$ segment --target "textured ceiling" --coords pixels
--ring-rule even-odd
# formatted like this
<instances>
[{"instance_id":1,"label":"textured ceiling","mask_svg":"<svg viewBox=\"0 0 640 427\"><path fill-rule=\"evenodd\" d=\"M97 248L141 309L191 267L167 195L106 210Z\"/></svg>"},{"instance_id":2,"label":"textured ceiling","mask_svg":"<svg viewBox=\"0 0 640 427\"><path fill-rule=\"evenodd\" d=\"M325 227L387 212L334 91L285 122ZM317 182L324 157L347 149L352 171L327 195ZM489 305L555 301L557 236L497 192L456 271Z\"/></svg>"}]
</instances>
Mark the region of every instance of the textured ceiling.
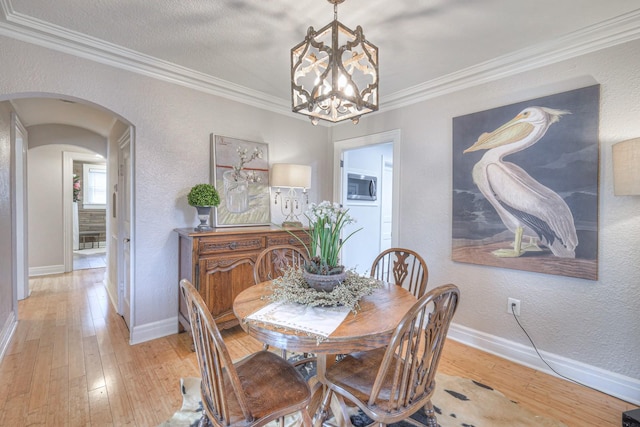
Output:
<instances>
[{"instance_id":1,"label":"textured ceiling","mask_svg":"<svg viewBox=\"0 0 640 427\"><path fill-rule=\"evenodd\" d=\"M0 34L32 41L63 44L96 50L104 56L112 55L128 67L151 66L182 76L188 85L214 93L227 90L241 98L256 99L284 110L290 105L290 49L304 38L308 25L317 29L333 20L333 6L325 0L196 0L186 1L164 0L0 0ZM384 112L386 100L397 102L408 95L484 73L499 74L502 68L513 69L517 63L533 66L531 61L560 52L562 57L583 53L586 45L603 47L640 36L640 12L638 0L548 0L524 1L500 0L347 0L337 8L339 21L351 28L361 25L367 39L379 47L380 67L380 110Z\"/></svg>"}]
</instances>

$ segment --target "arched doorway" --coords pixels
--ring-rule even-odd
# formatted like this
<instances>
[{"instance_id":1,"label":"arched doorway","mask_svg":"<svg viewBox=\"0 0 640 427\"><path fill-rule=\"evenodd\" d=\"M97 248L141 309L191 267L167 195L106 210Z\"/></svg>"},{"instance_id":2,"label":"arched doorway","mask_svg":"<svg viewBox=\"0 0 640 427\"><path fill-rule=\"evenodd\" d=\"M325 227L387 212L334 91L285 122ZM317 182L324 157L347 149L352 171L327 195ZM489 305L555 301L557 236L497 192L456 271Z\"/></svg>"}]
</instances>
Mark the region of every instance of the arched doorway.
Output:
<instances>
[{"instance_id":1,"label":"arched doorway","mask_svg":"<svg viewBox=\"0 0 640 427\"><path fill-rule=\"evenodd\" d=\"M74 151L73 147L82 146L73 136L61 141L55 138L65 133L55 134L64 128L71 128L87 130L101 136L104 141L104 156L108 170L107 188L108 194L106 207L107 229L106 235L107 259L105 283L112 300L117 303L118 313L123 314L128 325L133 308L129 309L124 313L122 301L124 297L121 291L123 281L120 269L125 269L128 276L126 282L133 286L132 275L133 269L127 264L135 262L127 257L126 267L121 261L124 255L120 229L123 222L130 223L132 216L132 200L126 200L127 203L118 203L118 189L125 194L132 194L129 187L125 193L122 187L118 188L118 180L123 173L127 176L126 182L128 186L133 186L133 162L127 162L127 168L122 168L119 162L120 154L119 141L125 135L130 136L130 142L127 147L129 157L132 156L134 143L131 124L111 111L87 101L59 95L37 93L12 96L0 96L0 103L4 102L23 125L28 136L30 129L37 129L41 134L44 126L47 137L40 138L27 142L28 148L41 144L62 142ZM19 255L12 259L14 274L25 274L24 269L28 268L32 274L46 273L52 269L71 270L69 260L72 256L72 212L71 203L66 203L60 213L51 208L48 213L53 216L54 211L60 218L58 227L51 227L55 239L49 239L46 245L32 245L37 248L44 246L53 246L53 261L44 261L45 265L26 267L20 264ZM62 174L63 164L58 164L61 178L47 177L52 182L58 182L60 187L57 194L60 200L56 202L63 206L63 199L72 200L73 177L71 169ZM26 214L23 226L23 237L15 229L13 234L23 245L24 259L30 255L29 242L39 236L28 237L29 221L34 215ZM27 185L12 179L12 193L28 199L29 193ZM97 152L101 151L84 143L83 150L76 151ZM29 214L34 207L27 205L26 210ZM127 304L131 300L130 295L126 295ZM28 159L24 164L27 170L29 166ZM16 174L14 165L12 165L12 174ZM57 162L64 163L71 158ZM132 294L132 289L128 287L128 292ZM12 206L16 203L12 197Z\"/></svg>"}]
</instances>

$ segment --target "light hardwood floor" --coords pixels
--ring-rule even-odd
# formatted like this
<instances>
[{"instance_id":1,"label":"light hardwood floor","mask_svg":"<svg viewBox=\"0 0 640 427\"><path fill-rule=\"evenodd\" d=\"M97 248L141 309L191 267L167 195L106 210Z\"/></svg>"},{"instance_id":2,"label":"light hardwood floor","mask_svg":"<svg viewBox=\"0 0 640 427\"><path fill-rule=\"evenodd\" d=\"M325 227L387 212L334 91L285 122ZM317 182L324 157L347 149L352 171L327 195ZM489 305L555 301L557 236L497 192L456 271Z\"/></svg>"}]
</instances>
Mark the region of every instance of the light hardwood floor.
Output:
<instances>
[{"instance_id":1,"label":"light hardwood floor","mask_svg":"<svg viewBox=\"0 0 640 427\"><path fill-rule=\"evenodd\" d=\"M181 377L198 376L195 354L190 349L190 337L183 333L132 346L128 345L128 331L121 317L115 313L102 282L105 269L92 269L31 279L32 296L19 303L19 323L8 349L0 365L0 426L155 426L169 418L182 405L178 382ZM621 426L621 413L636 406L605 395L515 364L450 340L446 345L440 369L445 373L469 377L495 387L511 399L536 412L561 420L569 426ZM237 327L223 333L233 359L261 349L261 345Z\"/></svg>"}]
</instances>

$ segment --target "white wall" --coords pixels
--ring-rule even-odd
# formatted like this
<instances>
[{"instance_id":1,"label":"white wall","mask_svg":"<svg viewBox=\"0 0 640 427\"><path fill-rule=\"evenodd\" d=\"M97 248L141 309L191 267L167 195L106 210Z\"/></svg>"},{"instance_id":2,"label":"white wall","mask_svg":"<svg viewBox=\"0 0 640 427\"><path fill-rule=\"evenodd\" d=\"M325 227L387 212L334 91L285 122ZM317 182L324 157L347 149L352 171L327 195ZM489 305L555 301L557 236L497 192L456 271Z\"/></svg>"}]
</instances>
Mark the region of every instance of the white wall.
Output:
<instances>
[{"instance_id":1,"label":"white wall","mask_svg":"<svg viewBox=\"0 0 640 427\"><path fill-rule=\"evenodd\" d=\"M326 128L310 126L309 121L283 116L199 92L4 37L0 37L0 58L3 74L0 84L0 100L10 99L17 94L53 93L78 98L101 106L133 124L136 130L134 145L134 191L136 214L134 222L135 235L132 245L135 260L134 293L135 306L132 333L134 342L153 338L177 331L178 273L178 241L173 229L179 227L192 227L197 224L195 209L187 205L186 195L193 184L210 181L210 133L269 143L269 162L292 162L312 165L314 173L310 200L315 201L331 197L332 181L329 174L325 180L320 173L328 169L329 147Z\"/></svg>"},{"instance_id":2,"label":"white wall","mask_svg":"<svg viewBox=\"0 0 640 427\"><path fill-rule=\"evenodd\" d=\"M28 254L30 275L36 275L58 273L64 272L64 243L63 202L63 152L71 152L95 154L91 151L78 146L52 143L37 146L28 150L28 188L27 192L28 202ZM31 140L31 127L29 129L30 142L46 140L46 134L34 132L35 136Z\"/></svg>"},{"instance_id":3,"label":"white wall","mask_svg":"<svg viewBox=\"0 0 640 427\"><path fill-rule=\"evenodd\" d=\"M105 138L91 131L73 126L58 124L42 124L28 127L29 138L28 163L28 189L27 194L29 206L28 213L29 267L30 275L38 275L64 272L64 234L63 195L63 152L70 152L107 156L107 146Z\"/></svg>"},{"instance_id":4,"label":"white wall","mask_svg":"<svg viewBox=\"0 0 640 427\"><path fill-rule=\"evenodd\" d=\"M107 148L106 139L100 135L86 129L74 126L58 124L44 124L42 125L29 126L28 130L29 136L29 147L30 149L44 145L55 144L64 144L78 146L101 155L103 158L107 158Z\"/></svg>"},{"instance_id":5,"label":"white wall","mask_svg":"<svg viewBox=\"0 0 640 427\"><path fill-rule=\"evenodd\" d=\"M394 160L394 167L401 167L400 222L399 245L417 250L428 262L430 275L429 287L451 282L459 285L462 291L461 305L454 321L463 333L469 332L478 345L494 346L496 351L509 352L508 347L520 344L529 347L526 338L506 310L507 297L513 297L522 300L521 320L541 349L568 360L574 367L583 362L594 376L605 375L613 384L616 373L625 377L620 379L634 390L627 390L636 401L640 401L640 252L636 244L640 241L640 197L614 197L612 187L611 144L640 135L640 40L440 97L407 107L362 118L358 127L344 125L333 128L333 141L400 128L402 133L402 155ZM594 281L451 262L452 118L516 102L587 86L601 84L600 135L599 265L599 281ZM501 349L497 343L508 340Z\"/></svg>"}]
</instances>

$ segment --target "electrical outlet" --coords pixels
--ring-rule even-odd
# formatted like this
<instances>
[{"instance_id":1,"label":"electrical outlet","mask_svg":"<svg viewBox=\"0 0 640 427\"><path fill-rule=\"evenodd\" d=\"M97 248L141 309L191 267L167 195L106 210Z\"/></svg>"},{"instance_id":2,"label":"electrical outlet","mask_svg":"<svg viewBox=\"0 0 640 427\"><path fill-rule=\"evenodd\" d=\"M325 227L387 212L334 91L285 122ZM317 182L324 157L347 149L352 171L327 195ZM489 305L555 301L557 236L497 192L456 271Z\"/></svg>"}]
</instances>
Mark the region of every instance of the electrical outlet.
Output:
<instances>
[{"instance_id":1,"label":"electrical outlet","mask_svg":"<svg viewBox=\"0 0 640 427\"><path fill-rule=\"evenodd\" d=\"M507 311L510 314L515 314L516 316L520 316L520 307L521 301L517 299L512 298L508 298L508 302Z\"/></svg>"}]
</instances>

